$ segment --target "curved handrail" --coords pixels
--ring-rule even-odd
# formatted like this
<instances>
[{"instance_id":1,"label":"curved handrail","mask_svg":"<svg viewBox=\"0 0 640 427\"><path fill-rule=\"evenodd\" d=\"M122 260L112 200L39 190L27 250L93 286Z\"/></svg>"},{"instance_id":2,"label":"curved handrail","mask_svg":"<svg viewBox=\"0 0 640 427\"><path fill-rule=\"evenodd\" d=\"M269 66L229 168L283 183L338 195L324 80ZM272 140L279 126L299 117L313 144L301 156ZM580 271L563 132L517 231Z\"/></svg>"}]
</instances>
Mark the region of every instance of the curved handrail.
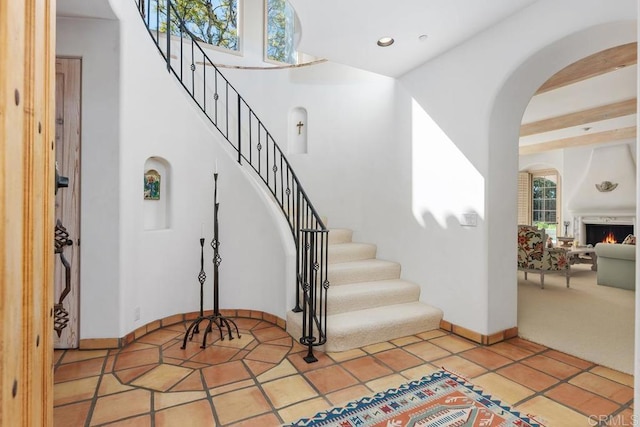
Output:
<instances>
[{"instance_id":1,"label":"curved handrail","mask_svg":"<svg viewBox=\"0 0 640 427\"><path fill-rule=\"evenodd\" d=\"M326 294L329 286L327 270L328 258L328 230L309 198L288 160L270 133L254 111L208 56L200 41L188 28L186 23L179 15L173 0L134 0L147 29L167 65L167 70L172 73L212 124L236 151L238 164L247 164L267 187L287 220L297 249L297 273L296 306L293 310L303 312L303 330L300 342L309 346L309 362L313 359L311 347L324 344L326 340ZM160 31L163 25L167 32Z\"/></svg>"}]
</instances>

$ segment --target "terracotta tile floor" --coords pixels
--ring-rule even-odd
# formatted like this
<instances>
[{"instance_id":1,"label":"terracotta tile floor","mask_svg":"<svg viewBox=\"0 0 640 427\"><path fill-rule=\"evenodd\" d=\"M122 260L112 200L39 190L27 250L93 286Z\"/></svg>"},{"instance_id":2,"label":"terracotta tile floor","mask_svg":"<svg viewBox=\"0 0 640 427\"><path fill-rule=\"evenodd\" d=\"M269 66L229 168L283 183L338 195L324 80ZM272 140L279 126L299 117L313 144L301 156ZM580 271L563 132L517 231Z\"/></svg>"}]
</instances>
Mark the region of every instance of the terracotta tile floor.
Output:
<instances>
[{"instance_id":1,"label":"terracotta tile floor","mask_svg":"<svg viewBox=\"0 0 640 427\"><path fill-rule=\"evenodd\" d=\"M631 425L633 392L633 377L518 338L490 346L482 346L440 330L429 332L339 353L316 353L319 361L310 365L303 361L307 351L280 328L267 321L237 317L241 338L220 340L217 331L209 335L206 349L200 348L202 333L198 334L181 350L185 324L177 324L151 332L120 350L55 350L54 425L61 427L88 426L235 426L277 426L426 375L441 367L463 376L495 397L523 412L534 416L547 426ZM596 424L605 418L610 424Z\"/></svg>"}]
</instances>

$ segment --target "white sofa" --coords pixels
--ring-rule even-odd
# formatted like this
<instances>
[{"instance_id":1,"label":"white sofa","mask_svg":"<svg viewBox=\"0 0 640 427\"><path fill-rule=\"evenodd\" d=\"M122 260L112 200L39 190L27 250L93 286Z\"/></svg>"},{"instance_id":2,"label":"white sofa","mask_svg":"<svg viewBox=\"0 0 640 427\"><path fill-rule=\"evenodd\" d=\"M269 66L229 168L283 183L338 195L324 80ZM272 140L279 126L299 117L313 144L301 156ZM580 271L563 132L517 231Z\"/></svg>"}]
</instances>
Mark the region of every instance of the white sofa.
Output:
<instances>
[{"instance_id":1,"label":"white sofa","mask_svg":"<svg viewBox=\"0 0 640 427\"><path fill-rule=\"evenodd\" d=\"M599 285L615 287L624 289L635 290L635 271L636 245L624 244L596 243L595 252L597 256L597 284Z\"/></svg>"}]
</instances>

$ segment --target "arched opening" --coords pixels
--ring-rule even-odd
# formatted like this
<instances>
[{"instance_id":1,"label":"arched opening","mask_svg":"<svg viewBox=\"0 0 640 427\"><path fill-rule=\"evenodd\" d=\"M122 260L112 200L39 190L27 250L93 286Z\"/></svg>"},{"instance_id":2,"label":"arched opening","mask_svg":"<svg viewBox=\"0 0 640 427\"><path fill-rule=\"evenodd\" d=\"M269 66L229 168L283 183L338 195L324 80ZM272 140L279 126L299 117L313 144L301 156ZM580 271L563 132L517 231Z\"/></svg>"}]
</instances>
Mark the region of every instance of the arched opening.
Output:
<instances>
[{"instance_id":1,"label":"arched opening","mask_svg":"<svg viewBox=\"0 0 640 427\"><path fill-rule=\"evenodd\" d=\"M500 172L493 172L497 168L492 168L493 178L488 180L487 198L489 206L499 204L498 200L511 199L511 206L502 206L505 210L513 209L511 217L516 223L517 213L517 174L520 169L518 143L523 114L533 95L544 82L564 67L592 54L612 47L636 41L636 21L624 22L613 22L584 29L545 47L529 58L509 77L496 98L490 121L490 139L492 143L489 150L490 163L501 166ZM519 328L521 320L521 308L518 304L517 278L515 244L509 245L515 238L515 231L502 239L489 239L489 293L506 296L500 302L511 301ZM629 357L625 367L617 366L617 369L633 373L633 333L629 342L625 343ZM561 322L547 326L551 335L567 331L571 327ZM491 230L505 229L504 224L498 224L495 215L488 215L490 235L495 235ZM514 278L508 284L498 279L492 280L491 276L498 274ZM557 156L560 164L572 161L561 153ZM576 352L569 348L560 348L554 343L553 348L571 353ZM489 310L491 319L502 315L493 313L498 310ZM589 359L607 366L607 361ZM537 287L536 292L547 292L547 298L551 293ZM591 347L596 347L593 336L591 336ZM629 143L635 148L635 136ZM504 263L504 259L512 259L514 263ZM579 357L588 358L583 354L575 354ZM565 311L565 317L573 314ZM511 181L504 178L512 176ZM565 226L563 220L559 227ZM513 223L512 231L517 229ZM576 291L570 287L569 292ZM635 293L630 298L635 299Z\"/></svg>"}]
</instances>

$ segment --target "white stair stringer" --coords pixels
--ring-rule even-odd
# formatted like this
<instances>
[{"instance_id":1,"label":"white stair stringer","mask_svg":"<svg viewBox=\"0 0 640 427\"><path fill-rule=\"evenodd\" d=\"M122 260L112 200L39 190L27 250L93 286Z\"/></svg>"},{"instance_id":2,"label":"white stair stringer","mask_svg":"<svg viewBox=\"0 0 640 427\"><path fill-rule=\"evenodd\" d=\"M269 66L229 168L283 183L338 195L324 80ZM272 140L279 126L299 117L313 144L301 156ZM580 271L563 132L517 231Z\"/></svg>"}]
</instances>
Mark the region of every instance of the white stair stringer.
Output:
<instances>
[{"instance_id":1,"label":"white stair stringer","mask_svg":"<svg viewBox=\"0 0 640 427\"><path fill-rule=\"evenodd\" d=\"M352 231L347 229L331 229L329 233L328 260L328 278L330 285L327 296L327 343L316 348L321 351L338 352L419 333L439 328L443 314L441 310L419 300L420 296L420 286L400 278L401 268L399 263L376 259L376 245L352 242ZM287 315L287 331L298 340L302 335L302 314L290 311Z\"/></svg>"}]
</instances>

